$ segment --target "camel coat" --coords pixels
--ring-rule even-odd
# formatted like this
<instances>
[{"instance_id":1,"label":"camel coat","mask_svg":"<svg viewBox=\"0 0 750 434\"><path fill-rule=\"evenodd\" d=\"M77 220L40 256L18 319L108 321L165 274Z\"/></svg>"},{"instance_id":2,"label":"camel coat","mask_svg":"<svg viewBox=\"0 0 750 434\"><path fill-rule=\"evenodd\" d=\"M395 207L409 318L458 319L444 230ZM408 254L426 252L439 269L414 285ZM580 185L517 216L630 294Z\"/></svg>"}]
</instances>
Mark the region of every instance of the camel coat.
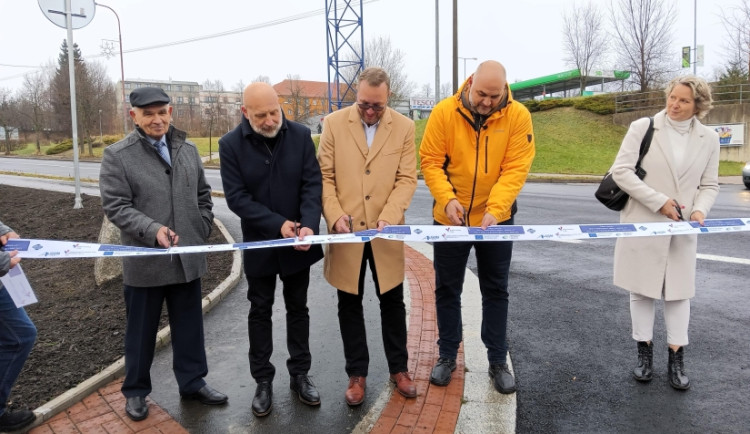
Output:
<instances>
[{"instance_id":1,"label":"camel coat","mask_svg":"<svg viewBox=\"0 0 750 434\"><path fill-rule=\"evenodd\" d=\"M338 219L345 215L351 215L354 232L377 228L377 222L383 220L391 224L404 224L404 214L416 189L416 168L415 127L412 120L387 107L377 128L371 147L367 145L363 124L357 109L354 105L330 114L325 118L318 153L323 182L322 203L329 233ZM364 244L327 244L324 262L324 276L331 285L347 293L357 294ZM377 239L371 242L380 291L384 293L402 283L404 278L404 250L402 242Z\"/></svg>"},{"instance_id":2,"label":"camel coat","mask_svg":"<svg viewBox=\"0 0 750 434\"><path fill-rule=\"evenodd\" d=\"M627 132L612 168L613 180L632 197L621 212L620 219L621 223L638 222L661 222L672 221L658 212L670 197L683 206L682 214L686 220L695 211L700 211L707 217L718 193L719 138L716 132L700 123L697 119L690 133L681 172L675 165L672 149L665 123L666 112L662 111L654 117L654 133L650 148L642 161L642 166L647 174L642 181L635 175L634 166L637 160L641 141L649 125L648 119L644 118L634 121ZM616 243L614 258L614 284L628 291L654 299L679 300L692 298L695 294L695 275L697 244L697 235L679 235L630 238L619 238Z\"/></svg>"}]
</instances>

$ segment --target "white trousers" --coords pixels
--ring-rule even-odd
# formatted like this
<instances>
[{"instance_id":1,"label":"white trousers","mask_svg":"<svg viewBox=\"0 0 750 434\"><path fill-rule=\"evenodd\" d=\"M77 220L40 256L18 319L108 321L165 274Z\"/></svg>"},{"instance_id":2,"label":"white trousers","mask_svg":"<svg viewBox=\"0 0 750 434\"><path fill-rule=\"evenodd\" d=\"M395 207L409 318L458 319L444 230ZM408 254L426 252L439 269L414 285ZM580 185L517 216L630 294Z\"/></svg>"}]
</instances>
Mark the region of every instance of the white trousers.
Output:
<instances>
[{"instance_id":1,"label":"white trousers","mask_svg":"<svg viewBox=\"0 0 750 434\"><path fill-rule=\"evenodd\" d=\"M688 329L690 313L690 299L683 300L664 301L664 315L667 333L667 343L673 345L683 346L688 344ZM655 316L655 307L657 299L649 298L638 294L630 293L630 310L631 314L633 338L637 341L653 341L653 335Z\"/></svg>"}]
</instances>

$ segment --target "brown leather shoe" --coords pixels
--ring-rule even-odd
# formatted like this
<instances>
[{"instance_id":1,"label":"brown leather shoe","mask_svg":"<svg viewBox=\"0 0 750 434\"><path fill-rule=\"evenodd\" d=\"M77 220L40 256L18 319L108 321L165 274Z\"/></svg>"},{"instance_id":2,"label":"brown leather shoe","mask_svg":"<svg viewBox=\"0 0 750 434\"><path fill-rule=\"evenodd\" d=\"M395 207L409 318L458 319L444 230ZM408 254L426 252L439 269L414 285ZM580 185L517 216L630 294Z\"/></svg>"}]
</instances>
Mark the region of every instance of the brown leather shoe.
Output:
<instances>
[{"instance_id":1,"label":"brown leather shoe","mask_svg":"<svg viewBox=\"0 0 750 434\"><path fill-rule=\"evenodd\" d=\"M390 380L395 384L398 391L401 395L407 398L413 398L417 396L416 386L414 384L407 372L402 372L390 375Z\"/></svg>"},{"instance_id":2,"label":"brown leather shoe","mask_svg":"<svg viewBox=\"0 0 750 434\"><path fill-rule=\"evenodd\" d=\"M351 376L349 380L349 384L345 394L346 403L350 406L356 406L361 404L364 400L366 385L366 377L358 376Z\"/></svg>"}]
</instances>

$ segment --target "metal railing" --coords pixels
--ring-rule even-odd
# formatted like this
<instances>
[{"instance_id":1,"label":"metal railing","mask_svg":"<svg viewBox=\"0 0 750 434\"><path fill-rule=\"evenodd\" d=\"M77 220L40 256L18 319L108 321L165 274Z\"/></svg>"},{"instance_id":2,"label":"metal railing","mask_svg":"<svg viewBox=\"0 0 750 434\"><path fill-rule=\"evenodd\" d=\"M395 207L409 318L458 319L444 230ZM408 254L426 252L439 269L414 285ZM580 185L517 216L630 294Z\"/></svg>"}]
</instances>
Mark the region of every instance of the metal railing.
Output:
<instances>
[{"instance_id":1,"label":"metal railing","mask_svg":"<svg viewBox=\"0 0 750 434\"><path fill-rule=\"evenodd\" d=\"M638 110L659 110L665 106L665 97L663 89L662 90L639 93L620 94L615 97L615 113L623 113ZM713 105L735 104L750 103L750 84L734 84L730 85L712 86Z\"/></svg>"}]
</instances>

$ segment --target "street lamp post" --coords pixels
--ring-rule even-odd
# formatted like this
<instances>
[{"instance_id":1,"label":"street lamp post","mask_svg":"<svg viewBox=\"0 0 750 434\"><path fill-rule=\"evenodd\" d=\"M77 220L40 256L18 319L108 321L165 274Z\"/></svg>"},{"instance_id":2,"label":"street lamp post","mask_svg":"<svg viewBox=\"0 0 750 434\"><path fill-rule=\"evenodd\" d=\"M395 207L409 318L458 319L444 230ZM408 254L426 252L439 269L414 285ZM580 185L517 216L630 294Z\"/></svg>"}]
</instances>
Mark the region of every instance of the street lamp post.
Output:
<instances>
[{"instance_id":1,"label":"street lamp post","mask_svg":"<svg viewBox=\"0 0 750 434\"><path fill-rule=\"evenodd\" d=\"M99 3L94 3L97 5L103 7L112 11L116 18L118 27L119 53L120 57L121 69L121 98L122 102L123 122L123 131L126 136L128 132L127 123L128 125L128 116L127 103L125 97L124 67L123 54L121 31L120 20L118 15L114 9L106 5Z\"/></svg>"},{"instance_id":2,"label":"street lamp post","mask_svg":"<svg viewBox=\"0 0 750 434\"><path fill-rule=\"evenodd\" d=\"M458 59L462 59L463 61L463 69L464 81L467 77L466 72L466 61L469 60L475 60L473 61L479 60L475 57L460 57L459 55Z\"/></svg>"}]
</instances>

